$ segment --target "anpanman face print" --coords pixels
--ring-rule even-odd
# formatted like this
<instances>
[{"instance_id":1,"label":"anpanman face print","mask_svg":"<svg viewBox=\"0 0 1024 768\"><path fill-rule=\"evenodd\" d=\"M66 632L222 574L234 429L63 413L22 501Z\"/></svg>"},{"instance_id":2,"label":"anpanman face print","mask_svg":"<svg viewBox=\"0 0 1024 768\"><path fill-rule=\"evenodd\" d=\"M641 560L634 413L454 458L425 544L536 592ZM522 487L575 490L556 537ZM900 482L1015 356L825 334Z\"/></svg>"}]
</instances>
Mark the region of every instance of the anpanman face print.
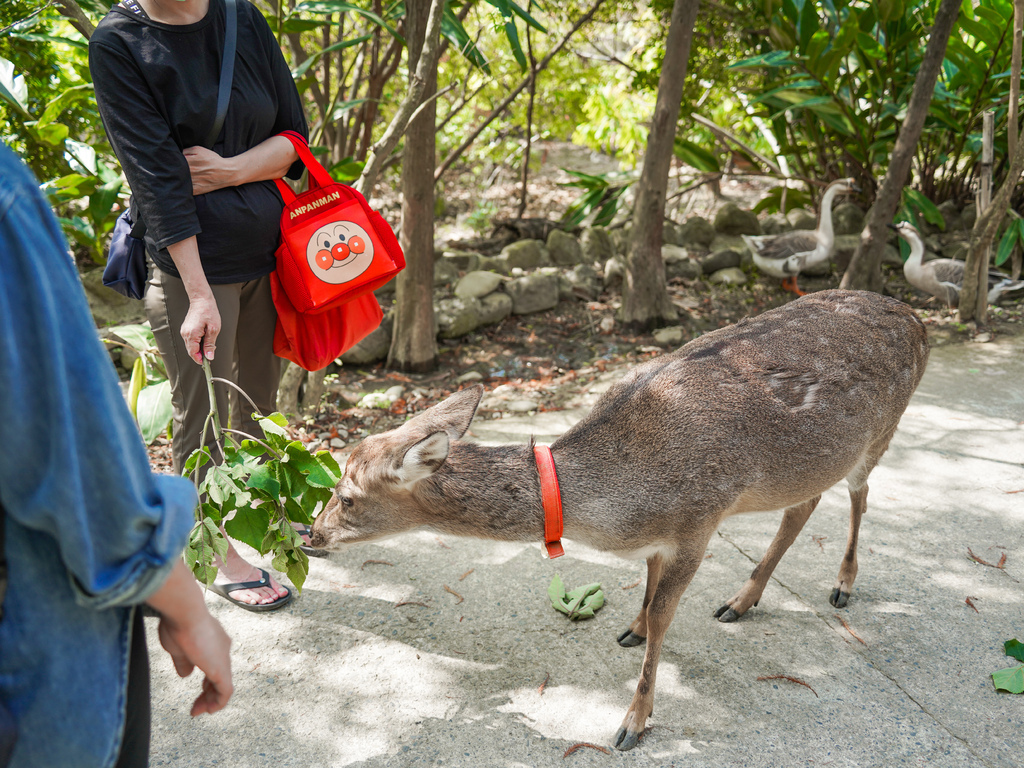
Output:
<instances>
[{"instance_id":1,"label":"anpanman face print","mask_svg":"<svg viewBox=\"0 0 1024 768\"><path fill-rule=\"evenodd\" d=\"M335 221L321 228L314 233L307 245L307 261L313 275L323 282L336 285L349 282L360 276L369 267L373 260L373 244L371 238L363 228L353 222L343 221Z\"/></svg>"}]
</instances>

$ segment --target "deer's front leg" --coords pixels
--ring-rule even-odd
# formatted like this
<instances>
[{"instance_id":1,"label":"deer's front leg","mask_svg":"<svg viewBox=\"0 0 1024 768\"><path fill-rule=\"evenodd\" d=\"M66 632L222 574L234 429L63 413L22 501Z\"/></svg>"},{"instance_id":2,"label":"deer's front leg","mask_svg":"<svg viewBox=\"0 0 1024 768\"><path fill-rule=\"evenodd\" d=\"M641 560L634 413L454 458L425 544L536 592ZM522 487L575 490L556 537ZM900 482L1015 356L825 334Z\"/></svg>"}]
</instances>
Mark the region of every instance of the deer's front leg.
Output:
<instances>
[{"instance_id":1,"label":"deer's front leg","mask_svg":"<svg viewBox=\"0 0 1024 768\"><path fill-rule=\"evenodd\" d=\"M664 559L659 555L653 555L647 559L647 579L643 604L638 616L626 630L618 636L617 641L622 647L633 647L643 644L647 638L649 633L647 615L648 607L657 589Z\"/></svg>"},{"instance_id":2,"label":"deer's front leg","mask_svg":"<svg viewBox=\"0 0 1024 768\"><path fill-rule=\"evenodd\" d=\"M614 747L624 751L633 748L638 742L643 732L648 718L653 710L655 678L662 645L681 597L700 564L709 537L703 537L697 546L692 546L669 562L660 557L659 568L660 575L649 601L645 596L645 610L641 612L641 617L645 616L647 633L647 644L637 689L621 726L614 739Z\"/></svg>"}]
</instances>

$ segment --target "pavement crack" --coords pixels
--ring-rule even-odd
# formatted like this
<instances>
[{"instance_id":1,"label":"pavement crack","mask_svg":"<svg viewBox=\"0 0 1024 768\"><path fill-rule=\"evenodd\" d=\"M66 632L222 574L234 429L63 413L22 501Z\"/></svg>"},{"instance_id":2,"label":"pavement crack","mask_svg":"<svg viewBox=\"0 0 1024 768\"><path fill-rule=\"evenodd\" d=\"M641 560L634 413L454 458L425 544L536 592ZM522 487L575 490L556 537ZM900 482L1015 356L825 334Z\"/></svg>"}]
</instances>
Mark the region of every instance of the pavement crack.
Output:
<instances>
[{"instance_id":1,"label":"pavement crack","mask_svg":"<svg viewBox=\"0 0 1024 768\"><path fill-rule=\"evenodd\" d=\"M780 580L773 574L770 579L797 599L831 631L849 644L851 651L858 654L867 662L871 669L879 674L895 686L907 699L915 704L925 716L939 728L961 744L982 765L988 768L998 768L997 765L988 761L972 747L969 741L955 732L942 720L933 713L893 676L883 669L872 654L870 646L859 647L849 642L836 626L829 622L828 617L816 609L797 591ZM721 531L717 531L719 537L732 546L743 556L756 565L759 561Z\"/></svg>"}]
</instances>

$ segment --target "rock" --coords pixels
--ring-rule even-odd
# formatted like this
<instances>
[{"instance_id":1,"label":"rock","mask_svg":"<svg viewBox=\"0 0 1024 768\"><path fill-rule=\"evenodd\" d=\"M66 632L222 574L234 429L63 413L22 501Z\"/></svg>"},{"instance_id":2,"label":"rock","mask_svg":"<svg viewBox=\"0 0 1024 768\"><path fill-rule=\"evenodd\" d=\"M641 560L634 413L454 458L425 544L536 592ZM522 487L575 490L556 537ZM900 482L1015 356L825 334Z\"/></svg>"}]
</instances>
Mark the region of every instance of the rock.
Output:
<instances>
[{"instance_id":1,"label":"rock","mask_svg":"<svg viewBox=\"0 0 1024 768\"><path fill-rule=\"evenodd\" d=\"M447 259L441 258L434 262L434 287L449 285L455 283L459 278L459 271L456 265Z\"/></svg>"},{"instance_id":2,"label":"rock","mask_svg":"<svg viewBox=\"0 0 1024 768\"><path fill-rule=\"evenodd\" d=\"M581 263L583 259L583 253L579 241L572 235L564 231L555 229L550 232L547 239L547 247L551 262L559 266L571 266Z\"/></svg>"},{"instance_id":3,"label":"rock","mask_svg":"<svg viewBox=\"0 0 1024 768\"><path fill-rule=\"evenodd\" d=\"M832 259L835 263L839 272L844 273L848 267L851 260L860 242L860 234L848 234L846 235L840 235L835 238Z\"/></svg>"},{"instance_id":4,"label":"rock","mask_svg":"<svg viewBox=\"0 0 1024 768\"><path fill-rule=\"evenodd\" d=\"M336 437L331 439L329 444L331 448L338 449L343 449L346 445L345 441L340 438Z\"/></svg>"},{"instance_id":5,"label":"rock","mask_svg":"<svg viewBox=\"0 0 1024 768\"><path fill-rule=\"evenodd\" d=\"M477 270L468 273L459 280L454 289L455 297L462 299L481 298L497 290L504 279L496 273Z\"/></svg>"},{"instance_id":6,"label":"rock","mask_svg":"<svg viewBox=\"0 0 1024 768\"><path fill-rule=\"evenodd\" d=\"M144 301L127 298L102 284L102 269L93 269L81 274L81 280L95 323L98 327L142 323L146 321Z\"/></svg>"},{"instance_id":7,"label":"rock","mask_svg":"<svg viewBox=\"0 0 1024 768\"><path fill-rule=\"evenodd\" d=\"M549 263L547 249L543 242L539 240L526 239L509 244L502 250L501 255L507 263L509 268L533 269Z\"/></svg>"},{"instance_id":8,"label":"rock","mask_svg":"<svg viewBox=\"0 0 1024 768\"><path fill-rule=\"evenodd\" d=\"M479 371L470 370L455 379L455 384L461 384L483 380L483 376Z\"/></svg>"},{"instance_id":9,"label":"rock","mask_svg":"<svg viewBox=\"0 0 1024 768\"><path fill-rule=\"evenodd\" d=\"M654 339L657 343L665 346L676 347L682 344L684 337L684 330L682 326L671 326L656 330L653 334Z\"/></svg>"},{"instance_id":10,"label":"rock","mask_svg":"<svg viewBox=\"0 0 1024 768\"><path fill-rule=\"evenodd\" d=\"M443 253L442 258L454 264L460 272L468 272L477 270L481 259L483 258L482 254L471 252L447 251Z\"/></svg>"},{"instance_id":11,"label":"rock","mask_svg":"<svg viewBox=\"0 0 1024 768\"><path fill-rule=\"evenodd\" d=\"M961 231L964 227L960 211L954 201L950 200L946 200L937 206L939 211L942 215L945 225L945 232Z\"/></svg>"},{"instance_id":12,"label":"rock","mask_svg":"<svg viewBox=\"0 0 1024 768\"><path fill-rule=\"evenodd\" d=\"M685 245L682 241L682 229L681 225L668 221L664 221L662 240L664 244L680 246Z\"/></svg>"},{"instance_id":13,"label":"rock","mask_svg":"<svg viewBox=\"0 0 1024 768\"><path fill-rule=\"evenodd\" d=\"M955 259L965 261L969 250L969 244L961 240L955 240L947 243L942 249L942 253L945 258Z\"/></svg>"},{"instance_id":14,"label":"rock","mask_svg":"<svg viewBox=\"0 0 1024 768\"><path fill-rule=\"evenodd\" d=\"M341 355L340 359L343 365L363 365L385 359L389 353L393 323L393 315L390 311L385 316L380 326L357 344Z\"/></svg>"},{"instance_id":15,"label":"rock","mask_svg":"<svg viewBox=\"0 0 1024 768\"><path fill-rule=\"evenodd\" d=\"M707 279L711 284L735 285L741 285L746 283L748 279L747 274L737 267L732 267L718 270Z\"/></svg>"},{"instance_id":16,"label":"rock","mask_svg":"<svg viewBox=\"0 0 1024 768\"><path fill-rule=\"evenodd\" d=\"M481 325L490 325L500 322L512 314L513 304L512 297L503 291L496 291L481 298L480 301Z\"/></svg>"},{"instance_id":17,"label":"rock","mask_svg":"<svg viewBox=\"0 0 1024 768\"><path fill-rule=\"evenodd\" d=\"M601 280L593 266L587 263L582 263L566 273L564 277L569 282L573 296L587 300L595 300L601 293Z\"/></svg>"},{"instance_id":18,"label":"rock","mask_svg":"<svg viewBox=\"0 0 1024 768\"><path fill-rule=\"evenodd\" d=\"M479 261L477 271L490 271L498 273L502 275L508 275L511 270L510 265L504 255L497 256L484 256Z\"/></svg>"},{"instance_id":19,"label":"rock","mask_svg":"<svg viewBox=\"0 0 1024 768\"><path fill-rule=\"evenodd\" d=\"M903 264L899 249L895 244L887 243L883 250L882 264L890 264L901 268Z\"/></svg>"},{"instance_id":20,"label":"rock","mask_svg":"<svg viewBox=\"0 0 1024 768\"><path fill-rule=\"evenodd\" d=\"M559 281L557 276L544 274L536 274L518 278L505 284L504 289L512 299L513 305L512 310L513 314L522 315L547 310L557 306L559 299Z\"/></svg>"},{"instance_id":21,"label":"rock","mask_svg":"<svg viewBox=\"0 0 1024 768\"><path fill-rule=\"evenodd\" d=\"M686 222L679 227L677 244L686 247L708 248L716 236L715 227L705 218L698 216L691 216Z\"/></svg>"},{"instance_id":22,"label":"rock","mask_svg":"<svg viewBox=\"0 0 1024 768\"><path fill-rule=\"evenodd\" d=\"M832 210L833 228L836 235L847 235L860 234L864 228L865 220L865 215L859 206L851 202L842 202Z\"/></svg>"},{"instance_id":23,"label":"rock","mask_svg":"<svg viewBox=\"0 0 1024 768\"><path fill-rule=\"evenodd\" d=\"M968 202L963 208L960 215L962 227L967 230L972 230L976 222L977 214L976 204L973 202Z\"/></svg>"},{"instance_id":24,"label":"rock","mask_svg":"<svg viewBox=\"0 0 1024 768\"><path fill-rule=\"evenodd\" d=\"M458 298L437 300L435 308L435 315L438 325L439 337L444 339L458 338L466 335L482 325L482 319L481 302L475 298L462 299Z\"/></svg>"},{"instance_id":25,"label":"rock","mask_svg":"<svg viewBox=\"0 0 1024 768\"><path fill-rule=\"evenodd\" d=\"M812 212L800 208L790 210L787 214L787 218L791 224L794 230L815 230L817 227L817 216Z\"/></svg>"},{"instance_id":26,"label":"rock","mask_svg":"<svg viewBox=\"0 0 1024 768\"><path fill-rule=\"evenodd\" d=\"M610 230L610 235L614 248L615 253L623 256L627 254L629 247L632 227L630 225L614 230Z\"/></svg>"},{"instance_id":27,"label":"rock","mask_svg":"<svg viewBox=\"0 0 1024 768\"><path fill-rule=\"evenodd\" d=\"M606 262L604 268L604 276L603 280L604 286L607 289L621 284L624 276L625 268L623 263L619 257L612 257Z\"/></svg>"},{"instance_id":28,"label":"rock","mask_svg":"<svg viewBox=\"0 0 1024 768\"><path fill-rule=\"evenodd\" d=\"M599 323L599 329L601 332L606 334L611 333L615 326L615 319L611 316L604 316Z\"/></svg>"},{"instance_id":29,"label":"rock","mask_svg":"<svg viewBox=\"0 0 1024 768\"><path fill-rule=\"evenodd\" d=\"M766 235L773 235L792 230L793 226L783 214L777 213L766 216L761 222L762 233Z\"/></svg>"},{"instance_id":30,"label":"rock","mask_svg":"<svg viewBox=\"0 0 1024 768\"><path fill-rule=\"evenodd\" d=\"M615 247L611 237L605 227L591 227L583 230L580 241L582 257L585 262L602 265L615 255Z\"/></svg>"},{"instance_id":31,"label":"rock","mask_svg":"<svg viewBox=\"0 0 1024 768\"><path fill-rule=\"evenodd\" d=\"M760 225L755 214L748 210L741 208L736 204L730 202L722 206L715 215L714 228L716 232L729 235L757 235L761 234Z\"/></svg>"},{"instance_id":32,"label":"rock","mask_svg":"<svg viewBox=\"0 0 1024 768\"><path fill-rule=\"evenodd\" d=\"M700 264L703 274L710 275L724 269L732 267L738 267L742 264L743 258L743 254L732 249L725 249L714 252L700 260Z\"/></svg>"},{"instance_id":33,"label":"rock","mask_svg":"<svg viewBox=\"0 0 1024 768\"><path fill-rule=\"evenodd\" d=\"M389 399L392 403L403 398L405 394L404 386L396 385L391 387L384 392L384 396Z\"/></svg>"},{"instance_id":34,"label":"rock","mask_svg":"<svg viewBox=\"0 0 1024 768\"><path fill-rule=\"evenodd\" d=\"M508 401L504 404L504 410L514 413L527 413L537 409L537 405L534 401L526 399L519 399Z\"/></svg>"},{"instance_id":35,"label":"rock","mask_svg":"<svg viewBox=\"0 0 1024 768\"><path fill-rule=\"evenodd\" d=\"M741 236L737 235L723 235L721 234L716 236L708 249L710 253L714 253L726 250L732 250L744 256L744 263L750 262L752 256L750 249Z\"/></svg>"},{"instance_id":36,"label":"rock","mask_svg":"<svg viewBox=\"0 0 1024 768\"><path fill-rule=\"evenodd\" d=\"M702 272L699 263L691 258L688 250L679 246L665 245L662 248L662 256L665 266L666 278L677 278L694 279L701 276Z\"/></svg>"}]
</instances>

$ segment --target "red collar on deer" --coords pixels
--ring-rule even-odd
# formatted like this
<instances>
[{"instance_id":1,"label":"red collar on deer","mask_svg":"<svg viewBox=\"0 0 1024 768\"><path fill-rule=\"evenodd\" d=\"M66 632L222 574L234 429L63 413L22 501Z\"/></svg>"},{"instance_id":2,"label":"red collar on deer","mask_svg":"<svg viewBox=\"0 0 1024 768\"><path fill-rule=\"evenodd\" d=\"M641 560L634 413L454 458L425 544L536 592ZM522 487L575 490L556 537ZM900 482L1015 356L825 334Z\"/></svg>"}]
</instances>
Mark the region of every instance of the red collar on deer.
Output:
<instances>
[{"instance_id":1,"label":"red collar on deer","mask_svg":"<svg viewBox=\"0 0 1024 768\"><path fill-rule=\"evenodd\" d=\"M557 474L551 451L548 446L534 445L534 452L540 481L542 501L544 513L544 541L550 558L554 558L564 555L564 550L560 541L563 531L563 513Z\"/></svg>"}]
</instances>

